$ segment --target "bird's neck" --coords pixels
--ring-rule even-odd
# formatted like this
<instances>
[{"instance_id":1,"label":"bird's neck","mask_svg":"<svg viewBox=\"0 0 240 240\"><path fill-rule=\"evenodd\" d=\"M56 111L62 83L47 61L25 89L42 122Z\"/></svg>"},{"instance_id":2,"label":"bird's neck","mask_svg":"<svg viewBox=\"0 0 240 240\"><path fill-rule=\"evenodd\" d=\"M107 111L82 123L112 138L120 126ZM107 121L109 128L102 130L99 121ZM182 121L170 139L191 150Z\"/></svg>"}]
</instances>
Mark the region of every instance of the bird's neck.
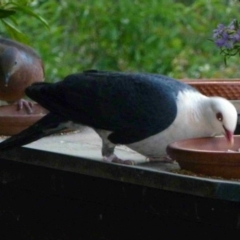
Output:
<instances>
[{"instance_id":1,"label":"bird's neck","mask_svg":"<svg viewBox=\"0 0 240 240\"><path fill-rule=\"evenodd\" d=\"M208 97L205 96L200 93L186 90L188 91L180 92L178 95L177 99L178 105L178 111L181 112L186 113L187 111L189 117L191 121L199 121L206 117L203 115L205 114L205 110L207 106L207 103Z\"/></svg>"},{"instance_id":2,"label":"bird's neck","mask_svg":"<svg viewBox=\"0 0 240 240\"><path fill-rule=\"evenodd\" d=\"M211 127L210 129L206 128L206 126L209 126L209 117L208 112L210 112L210 110L208 104L208 100L209 98L201 94L201 93L189 91L185 91L185 92L180 93L178 97L178 106L179 112L185 113L181 116L179 116L180 120L180 122L184 122L185 126L189 129L191 128L191 133L193 136L195 131L197 137L201 131L203 137L204 136L209 135L212 131Z\"/></svg>"}]
</instances>

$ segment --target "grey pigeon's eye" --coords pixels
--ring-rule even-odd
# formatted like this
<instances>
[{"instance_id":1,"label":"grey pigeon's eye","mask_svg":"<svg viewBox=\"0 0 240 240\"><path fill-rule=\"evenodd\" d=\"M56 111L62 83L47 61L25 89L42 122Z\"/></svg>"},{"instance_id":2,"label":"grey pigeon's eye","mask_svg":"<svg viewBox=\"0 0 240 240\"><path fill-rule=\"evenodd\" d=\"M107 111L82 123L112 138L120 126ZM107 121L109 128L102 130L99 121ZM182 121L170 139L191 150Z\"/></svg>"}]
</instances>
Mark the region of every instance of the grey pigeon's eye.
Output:
<instances>
[{"instance_id":1,"label":"grey pigeon's eye","mask_svg":"<svg viewBox=\"0 0 240 240\"><path fill-rule=\"evenodd\" d=\"M223 121L223 117L221 113L217 113L216 116L217 119L222 122Z\"/></svg>"}]
</instances>

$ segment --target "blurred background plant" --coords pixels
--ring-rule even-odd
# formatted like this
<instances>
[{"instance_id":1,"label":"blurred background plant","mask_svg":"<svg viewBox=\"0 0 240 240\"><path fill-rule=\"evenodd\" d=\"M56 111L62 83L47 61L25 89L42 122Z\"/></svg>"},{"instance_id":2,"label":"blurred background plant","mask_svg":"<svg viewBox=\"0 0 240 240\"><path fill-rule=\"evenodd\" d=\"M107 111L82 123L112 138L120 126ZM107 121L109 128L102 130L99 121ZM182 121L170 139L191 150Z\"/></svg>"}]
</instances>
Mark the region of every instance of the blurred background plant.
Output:
<instances>
[{"instance_id":1,"label":"blurred background plant","mask_svg":"<svg viewBox=\"0 0 240 240\"><path fill-rule=\"evenodd\" d=\"M39 52L45 62L46 81L58 81L68 74L92 68L104 70L136 71L151 72L165 74L179 79L184 78L240 78L240 69L238 63L239 59L235 57L228 60L228 64L226 67L219 51L209 39L212 38L213 31L220 23L227 24L230 19L238 18L240 7L237 0L152 0L123 0L119 1L111 0L83 0L79 1L65 0L56 0L46 1L42 0L26 1L17 1L20 6L28 7L35 16L29 14L25 11L17 10L11 17L16 19L12 21L28 38L29 44ZM9 37L16 37L4 28L0 28L2 35ZM47 19L49 26L47 30L43 19ZM11 1L0 1L0 3Z\"/></svg>"},{"instance_id":2,"label":"blurred background plant","mask_svg":"<svg viewBox=\"0 0 240 240\"><path fill-rule=\"evenodd\" d=\"M46 21L39 15L34 12L29 5L34 1L28 0L22 0L14 1L4 0L0 0L0 19L1 23L4 28L4 31L2 28L2 34L5 31L9 37L22 42L24 43L28 43L28 39L26 35L21 31L21 26L19 29L18 25L18 22L16 18L16 13L20 13L21 15L29 17L33 17L41 22L47 27L48 27L48 25Z\"/></svg>"},{"instance_id":3,"label":"blurred background plant","mask_svg":"<svg viewBox=\"0 0 240 240\"><path fill-rule=\"evenodd\" d=\"M216 46L220 48L220 52L224 57L225 64L227 63L227 59L234 56L238 55L239 57L240 53L240 26L238 20L234 19L230 22L230 24L229 25L219 24L217 28L213 30L213 40L216 45Z\"/></svg>"}]
</instances>

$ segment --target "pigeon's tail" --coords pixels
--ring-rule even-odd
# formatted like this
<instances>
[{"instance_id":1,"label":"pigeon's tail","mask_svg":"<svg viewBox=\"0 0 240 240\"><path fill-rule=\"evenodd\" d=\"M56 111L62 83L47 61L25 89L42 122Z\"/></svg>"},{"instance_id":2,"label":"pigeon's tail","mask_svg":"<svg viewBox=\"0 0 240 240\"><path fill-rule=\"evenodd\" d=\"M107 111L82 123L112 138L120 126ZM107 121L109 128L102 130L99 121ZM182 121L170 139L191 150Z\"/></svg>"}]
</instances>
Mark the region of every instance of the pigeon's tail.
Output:
<instances>
[{"instance_id":1,"label":"pigeon's tail","mask_svg":"<svg viewBox=\"0 0 240 240\"><path fill-rule=\"evenodd\" d=\"M0 143L0 150L16 147L28 144L41 138L61 131L68 128L63 124L67 122L67 120L60 116L50 113L47 114L47 115L42 118L37 122L28 128L19 133L8 138Z\"/></svg>"}]
</instances>

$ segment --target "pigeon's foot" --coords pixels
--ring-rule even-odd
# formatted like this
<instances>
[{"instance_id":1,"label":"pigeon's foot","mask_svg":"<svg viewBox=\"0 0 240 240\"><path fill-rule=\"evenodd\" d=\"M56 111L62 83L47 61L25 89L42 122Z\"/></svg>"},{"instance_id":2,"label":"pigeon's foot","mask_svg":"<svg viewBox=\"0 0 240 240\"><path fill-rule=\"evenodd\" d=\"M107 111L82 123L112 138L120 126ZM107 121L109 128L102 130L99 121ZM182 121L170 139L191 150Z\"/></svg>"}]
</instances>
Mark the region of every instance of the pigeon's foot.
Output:
<instances>
[{"instance_id":1,"label":"pigeon's foot","mask_svg":"<svg viewBox=\"0 0 240 240\"><path fill-rule=\"evenodd\" d=\"M167 155L164 156L158 157L148 157L148 159L150 162L153 161L157 161L163 163L172 163L175 161L173 160Z\"/></svg>"},{"instance_id":2,"label":"pigeon's foot","mask_svg":"<svg viewBox=\"0 0 240 240\"><path fill-rule=\"evenodd\" d=\"M33 113L33 102L25 100L26 99L21 99L16 102L17 107L17 111L18 110L26 109L27 113L29 114Z\"/></svg>"},{"instance_id":3,"label":"pigeon's foot","mask_svg":"<svg viewBox=\"0 0 240 240\"><path fill-rule=\"evenodd\" d=\"M103 159L103 161L107 162L111 162L116 163L128 165L135 165L135 161L131 160L123 160L117 157L117 156L113 154L109 156L104 156Z\"/></svg>"}]
</instances>

